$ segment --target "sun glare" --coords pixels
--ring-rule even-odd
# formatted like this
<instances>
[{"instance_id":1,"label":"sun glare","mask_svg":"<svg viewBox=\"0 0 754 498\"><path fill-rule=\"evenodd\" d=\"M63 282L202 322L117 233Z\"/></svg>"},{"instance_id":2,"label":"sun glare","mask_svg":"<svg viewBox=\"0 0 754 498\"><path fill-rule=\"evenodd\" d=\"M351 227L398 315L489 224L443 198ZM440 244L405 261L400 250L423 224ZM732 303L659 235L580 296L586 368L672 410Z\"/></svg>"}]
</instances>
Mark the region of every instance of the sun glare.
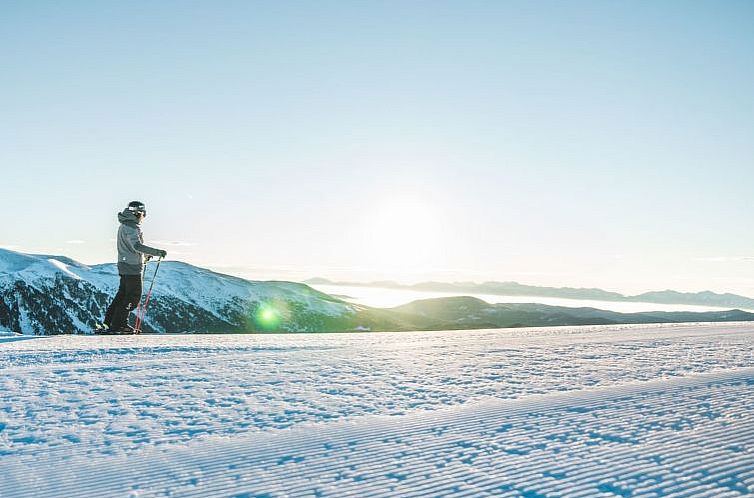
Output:
<instances>
[{"instance_id":1,"label":"sun glare","mask_svg":"<svg viewBox=\"0 0 754 498\"><path fill-rule=\"evenodd\" d=\"M366 224L367 242L364 256L368 257L370 264L377 269L391 273L409 271L432 262L440 241L440 224L436 211L428 204L419 200L409 199L392 199L379 206Z\"/></svg>"}]
</instances>

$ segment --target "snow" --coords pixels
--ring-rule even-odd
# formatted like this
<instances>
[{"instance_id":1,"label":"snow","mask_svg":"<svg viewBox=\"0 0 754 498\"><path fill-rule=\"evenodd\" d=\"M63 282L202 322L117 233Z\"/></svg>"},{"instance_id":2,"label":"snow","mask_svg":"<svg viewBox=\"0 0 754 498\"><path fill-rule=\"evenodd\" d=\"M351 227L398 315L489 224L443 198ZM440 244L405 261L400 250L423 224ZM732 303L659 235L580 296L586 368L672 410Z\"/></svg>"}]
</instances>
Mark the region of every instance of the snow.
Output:
<instances>
[{"instance_id":1,"label":"snow","mask_svg":"<svg viewBox=\"0 0 754 498\"><path fill-rule=\"evenodd\" d=\"M38 260L32 256L6 249L0 248L0 273L10 273L22 270Z\"/></svg>"},{"instance_id":2,"label":"snow","mask_svg":"<svg viewBox=\"0 0 754 498\"><path fill-rule=\"evenodd\" d=\"M71 277L77 280L81 280L79 276L68 269L68 265L56 259L51 258L47 260L53 267L58 269L66 274Z\"/></svg>"},{"instance_id":3,"label":"snow","mask_svg":"<svg viewBox=\"0 0 754 498\"><path fill-rule=\"evenodd\" d=\"M18 335L17 333L6 328L2 327L0 327L0 338L5 337L14 337Z\"/></svg>"},{"instance_id":4,"label":"snow","mask_svg":"<svg viewBox=\"0 0 754 498\"><path fill-rule=\"evenodd\" d=\"M59 256L37 255L26 254L0 248L0 278L6 278L21 279L30 283L57 273L62 273L71 278L81 279L79 273L88 273L90 268L69 258Z\"/></svg>"},{"instance_id":5,"label":"snow","mask_svg":"<svg viewBox=\"0 0 754 498\"><path fill-rule=\"evenodd\" d=\"M0 342L0 496L355 496L739 496L754 493L754 341L754 323L571 327L443 332L274 335L58 336Z\"/></svg>"}]
</instances>

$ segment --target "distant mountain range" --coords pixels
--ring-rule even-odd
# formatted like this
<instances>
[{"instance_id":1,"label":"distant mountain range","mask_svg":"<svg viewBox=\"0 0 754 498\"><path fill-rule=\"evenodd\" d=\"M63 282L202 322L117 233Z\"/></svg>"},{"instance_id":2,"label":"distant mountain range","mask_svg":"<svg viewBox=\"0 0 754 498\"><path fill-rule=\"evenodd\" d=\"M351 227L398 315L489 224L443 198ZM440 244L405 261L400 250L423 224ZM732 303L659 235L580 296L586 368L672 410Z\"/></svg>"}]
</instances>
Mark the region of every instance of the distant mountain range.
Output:
<instances>
[{"instance_id":1,"label":"distant mountain range","mask_svg":"<svg viewBox=\"0 0 754 498\"><path fill-rule=\"evenodd\" d=\"M714 321L754 321L754 314L737 310L701 313L681 312L618 313L590 308L572 308L530 304L490 304L478 299L467 297L442 298L417 301L393 309L379 309L348 303L300 283L250 281L179 262L162 262L143 332L174 333L331 332L437 330L535 326ZM0 249L0 331L39 335L56 334L90 333L102 318L119 285L115 264L87 266L63 256L33 255ZM147 275L149 281L155 265L150 262Z\"/></svg>"},{"instance_id":2,"label":"distant mountain range","mask_svg":"<svg viewBox=\"0 0 754 498\"><path fill-rule=\"evenodd\" d=\"M417 322L417 316L425 319L424 327L428 329L469 329L513 327L556 326L658 323L749 321L754 320L754 314L738 310L699 312L665 312L659 311L649 312L623 313L587 307L579 308L554 306L531 303L491 304L476 298L464 296L420 300L391 309Z\"/></svg>"},{"instance_id":3,"label":"distant mountain range","mask_svg":"<svg viewBox=\"0 0 754 498\"><path fill-rule=\"evenodd\" d=\"M670 290L646 292L638 295L630 296L595 288L545 287L526 285L515 282L499 282L491 281L482 283L466 282L445 283L441 282L425 282L407 285L391 281L380 281L365 283L337 282L322 278L313 278L303 282L310 285L328 285L374 287L423 291L448 292L460 294L486 294L506 296L524 296L624 302L636 302L665 304L698 305L725 308L740 308L754 310L754 299L730 293L720 294L708 291L692 293L686 293Z\"/></svg>"}]
</instances>

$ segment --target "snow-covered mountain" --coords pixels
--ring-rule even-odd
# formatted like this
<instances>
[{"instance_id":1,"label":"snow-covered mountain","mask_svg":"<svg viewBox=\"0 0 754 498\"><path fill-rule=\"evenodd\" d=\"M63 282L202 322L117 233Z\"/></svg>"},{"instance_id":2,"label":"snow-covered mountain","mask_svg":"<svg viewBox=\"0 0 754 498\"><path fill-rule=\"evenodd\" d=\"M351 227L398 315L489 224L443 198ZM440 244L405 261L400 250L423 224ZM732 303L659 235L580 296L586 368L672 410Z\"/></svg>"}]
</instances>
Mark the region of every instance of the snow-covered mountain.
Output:
<instances>
[{"instance_id":1,"label":"snow-covered mountain","mask_svg":"<svg viewBox=\"0 0 754 498\"><path fill-rule=\"evenodd\" d=\"M619 313L591 308L568 308L534 303L490 304L474 298L462 296L421 300L391 309L372 308L346 302L299 283L274 281L266 282L250 281L179 262L162 262L143 328L144 332L187 333L242 333L272 331L291 332L398 331L466 329L513 327L717 321L754 321L754 314L736 310L709 312L663 312ZM63 256L33 255L0 249L0 329L27 334L89 333L102 318L118 287L119 279L115 264L87 266ZM155 263L149 263L146 285L151 279Z\"/></svg>"},{"instance_id":2,"label":"snow-covered mountain","mask_svg":"<svg viewBox=\"0 0 754 498\"><path fill-rule=\"evenodd\" d=\"M165 261L161 265L144 326L144 332L250 332L270 330L303 331L347 330L361 326L358 316L363 307L347 303L298 283L286 282L255 282L217 273L181 262ZM33 255L0 249L0 328L27 334L70 333L89 332L101 320L118 287L119 279L115 263L87 266L63 256ZM149 263L146 283L151 279L155 263Z\"/></svg>"}]
</instances>

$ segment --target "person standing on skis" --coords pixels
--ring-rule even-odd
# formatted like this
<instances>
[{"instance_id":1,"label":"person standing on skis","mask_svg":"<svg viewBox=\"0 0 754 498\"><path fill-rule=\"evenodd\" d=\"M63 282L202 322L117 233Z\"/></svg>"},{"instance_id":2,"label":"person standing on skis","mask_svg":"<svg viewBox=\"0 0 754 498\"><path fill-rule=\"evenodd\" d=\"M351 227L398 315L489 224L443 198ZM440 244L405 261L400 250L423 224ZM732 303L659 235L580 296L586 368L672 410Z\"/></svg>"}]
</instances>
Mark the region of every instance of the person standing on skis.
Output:
<instances>
[{"instance_id":1,"label":"person standing on skis","mask_svg":"<svg viewBox=\"0 0 754 498\"><path fill-rule=\"evenodd\" d=\"M119 288L111 304L107 310L104 322L107 332L115 334L133 334L133 328L127 324L129 315L140 303L143 286L143 274L145 262L145 255L163 258L168 254L165 250L154 248L144 245L142 232L140 227L147 214L144 203L132 200L124 210L117 215L120 224L117 235L118 271L120 278Z\"/></svg>"}]
</instances>

